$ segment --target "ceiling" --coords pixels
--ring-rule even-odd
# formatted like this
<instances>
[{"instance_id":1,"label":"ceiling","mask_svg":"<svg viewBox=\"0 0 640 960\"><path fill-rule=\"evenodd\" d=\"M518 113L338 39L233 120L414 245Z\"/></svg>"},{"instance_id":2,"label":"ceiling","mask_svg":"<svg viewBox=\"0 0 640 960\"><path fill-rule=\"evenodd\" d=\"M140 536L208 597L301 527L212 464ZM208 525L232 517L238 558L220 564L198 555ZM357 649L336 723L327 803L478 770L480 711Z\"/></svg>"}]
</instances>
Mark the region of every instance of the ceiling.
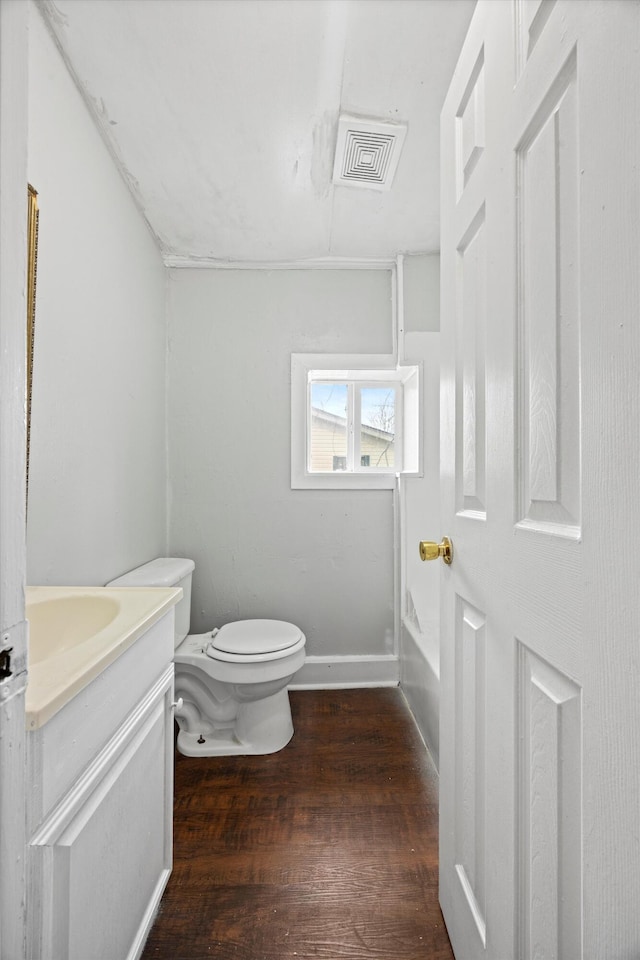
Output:
<instances>
[{"instance_id":1,"label":"ceiling","mask_svg":"<svg viewBox=\"0 0 640 960\"><path fill-rule=\"evenodd\" d=\"M51 0L42 0L41 7L167 262L198 261L283 262L332 258L391 258L399 252L436 251L439 245L439 114L476 0ZM395 178L389 192L331 183L339 114L346 113L409 126Z\"/></svg>"}]
</instances>

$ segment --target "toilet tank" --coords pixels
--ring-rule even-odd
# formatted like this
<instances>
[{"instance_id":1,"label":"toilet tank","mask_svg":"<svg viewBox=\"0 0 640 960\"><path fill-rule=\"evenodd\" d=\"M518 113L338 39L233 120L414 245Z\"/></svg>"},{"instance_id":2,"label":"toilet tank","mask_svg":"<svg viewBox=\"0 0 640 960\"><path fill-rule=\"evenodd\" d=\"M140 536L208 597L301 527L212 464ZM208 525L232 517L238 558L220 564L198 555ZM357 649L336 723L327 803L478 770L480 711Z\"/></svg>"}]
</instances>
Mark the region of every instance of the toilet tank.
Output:
<instances>
[{"instance_id":1,"label":"toilet tank","mask_svg":"<svg viewBox=\"0 0 640 960\"><path fill-rule=\"evenodd\" d=\"M175 607L175 628L174 647L178 646L189 633L190 621L191 593L192 574L195 566L194 561L186 558L157 558L134 569L107 584L108 587L181 587L183 591L183 598Z\"/></svg>"}]
</instances>

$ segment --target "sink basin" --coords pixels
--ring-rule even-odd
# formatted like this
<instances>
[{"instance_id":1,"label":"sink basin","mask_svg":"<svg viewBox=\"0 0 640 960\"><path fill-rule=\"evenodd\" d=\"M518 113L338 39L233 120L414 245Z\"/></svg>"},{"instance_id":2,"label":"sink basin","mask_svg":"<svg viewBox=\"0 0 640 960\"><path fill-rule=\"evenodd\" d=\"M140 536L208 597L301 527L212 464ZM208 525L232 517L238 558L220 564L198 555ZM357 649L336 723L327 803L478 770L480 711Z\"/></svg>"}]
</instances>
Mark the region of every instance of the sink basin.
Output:
<instances>
[{"instance_id":1,"label":"sink basin","mask_svg":"<svg viewBox=\"0 0 640 960\"><path fill-rule=\"evenodd\" d=\"M33 666L46 658L53 657L87 640L113 622L120 610L120 604L113 597L93 596L67 596L47 599L27 604L26 614L30 625L29 666Z\"/></svg>"},{"instance_id":2,"label":"sink basin","mask_svg":"<svg viewBox=\"0 0 640 960\"><path fill-rule=\"evenodd\" d=\"M26 587L26 617L29 623L28 674L26 697L26 720L28 729L35 730L42 726L173 607L182 596L182 588Z\"/></svg>"}]
</instances>

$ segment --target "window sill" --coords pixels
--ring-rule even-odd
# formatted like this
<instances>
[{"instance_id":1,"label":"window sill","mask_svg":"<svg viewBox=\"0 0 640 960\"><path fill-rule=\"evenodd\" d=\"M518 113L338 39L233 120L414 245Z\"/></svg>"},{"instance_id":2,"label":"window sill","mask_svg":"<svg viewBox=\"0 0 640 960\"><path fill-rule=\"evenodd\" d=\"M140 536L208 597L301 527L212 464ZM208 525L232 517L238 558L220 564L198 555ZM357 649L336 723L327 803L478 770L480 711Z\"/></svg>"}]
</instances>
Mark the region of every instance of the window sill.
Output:
<instances>
[{"instance_id":1,"label":"window sill","mask_svg":"<svg viewBox=\"0 0 640 960\"><path fill-rule=\"evenodd\" d=\"M394 490L399 479L418 477L422 474L411 472L396 474L376 473L371 475L335 472L323 474L305 474L292 478L291 489L300 489L345 490L349 489L360 490Z\"/></svg>"}]
</instances>

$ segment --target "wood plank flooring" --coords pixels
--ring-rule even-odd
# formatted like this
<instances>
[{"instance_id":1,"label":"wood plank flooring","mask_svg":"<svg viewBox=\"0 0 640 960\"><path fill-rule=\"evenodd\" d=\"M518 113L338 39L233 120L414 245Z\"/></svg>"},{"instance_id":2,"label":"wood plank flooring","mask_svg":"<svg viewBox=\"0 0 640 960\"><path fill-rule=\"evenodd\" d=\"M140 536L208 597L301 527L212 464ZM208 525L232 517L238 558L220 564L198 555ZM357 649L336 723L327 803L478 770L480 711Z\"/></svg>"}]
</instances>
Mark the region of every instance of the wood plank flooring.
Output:
<instances>
[{"instance_id":1,"label":"wood plank flooring","mask_svg":"<svg viewBox=\"0 0 640 960\"><path fill-rule=\"evenodd\" d=\"M292 742L281 752L266 757L186 758L176 754L174 870L141 960L312 960L454 960L437 899L437 777L398 688L331 691L299 691L290 693L295 732Z\"/></svg>"}]
</instances>

